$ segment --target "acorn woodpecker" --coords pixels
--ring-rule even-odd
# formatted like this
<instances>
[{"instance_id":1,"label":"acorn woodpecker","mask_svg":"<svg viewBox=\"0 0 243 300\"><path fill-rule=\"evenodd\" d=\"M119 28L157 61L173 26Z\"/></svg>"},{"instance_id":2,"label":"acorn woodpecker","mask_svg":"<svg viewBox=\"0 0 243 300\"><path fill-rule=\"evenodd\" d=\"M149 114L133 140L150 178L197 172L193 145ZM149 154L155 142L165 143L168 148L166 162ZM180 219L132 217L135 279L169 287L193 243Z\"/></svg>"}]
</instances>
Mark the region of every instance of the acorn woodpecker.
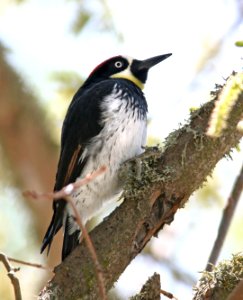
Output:
<instances>
[{"instance_id":1,"label":"acorn woodpecker","mask_svg":"<svg viewBox=\"0 0 243 300\"><path fill-rule=\"evenodd\" d=\"M71 195L84 224L100 210L103 204L113 198L121 192L122 186L118 179L118 171L122 163L142 153L146 142L147 103L142 90L147 78L148 70L171 55L170 53L143 60L139 60L121 56L115 56L103 62L94 69L84 83L75 94L68 109L62 128L60 157L58 165L54 190L57 191L68 184L89 174L105 165L108 170L87 184L77 189ZM41 249L41 254L47 246L49 251L53 238L63 225L64 237L62 255L62 260L79 244L80 230L75 220L72 209L64 199L53 200L53 217L44 238Z\"/></svg>"}]
</instances>

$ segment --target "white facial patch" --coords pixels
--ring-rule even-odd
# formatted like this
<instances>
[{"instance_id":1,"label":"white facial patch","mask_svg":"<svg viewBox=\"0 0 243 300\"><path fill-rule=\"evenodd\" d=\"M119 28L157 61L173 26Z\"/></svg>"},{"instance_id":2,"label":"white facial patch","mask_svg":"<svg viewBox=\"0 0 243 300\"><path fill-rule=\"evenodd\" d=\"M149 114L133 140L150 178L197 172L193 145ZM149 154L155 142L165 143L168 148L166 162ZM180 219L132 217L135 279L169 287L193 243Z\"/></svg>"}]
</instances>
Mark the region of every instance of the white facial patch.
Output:
<instances>
[{"instance_id":1,"label":"white facial patch","mask_svg":"<svg viewBox=\"0 0 243 300\"><path fill-rule=\"evenodd\" d=\"M133 73L132 73L130 68L133 60L131 57L127 57L126 55L126 59L127 59L129 63L128 67L124 70L111 76L111 78L121 78L126 79L131 81L142 90L144 88L144 84L137 78L135 77Z\"/></svg>"}]
</instances>

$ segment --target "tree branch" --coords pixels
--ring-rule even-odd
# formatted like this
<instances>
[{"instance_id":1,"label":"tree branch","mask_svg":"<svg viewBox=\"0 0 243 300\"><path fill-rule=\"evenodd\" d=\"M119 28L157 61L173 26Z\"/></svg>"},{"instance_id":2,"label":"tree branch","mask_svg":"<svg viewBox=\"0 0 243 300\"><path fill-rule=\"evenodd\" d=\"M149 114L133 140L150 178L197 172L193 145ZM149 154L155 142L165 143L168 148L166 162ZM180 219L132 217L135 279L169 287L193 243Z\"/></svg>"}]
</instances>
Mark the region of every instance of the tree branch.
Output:
<instances>
[{"instance_id":1,"label":"tree branch","mask_svg":"<svg viewBox=\"0 0 243 300\"><path fill-rule=\"evenodd\" d=\"M49 271L49 272L53 272L54 271L50 268L41 264L36 263L32 263L21 260L14 258L8 256L8 258L7 256L8 261L13 262L18 264L22 264L23 265L37 268Z\"/></svg>"},{"instance_id":2,"label":"tree branch","mask_svg":"<svg viewBox=\"0 0 243 300\"><path fill-rule=\"evenodd\" d=\"M99 175L105 172L107 168L105 166L101 166L98 170L93 171L91 174L87 174L85 177L78 180L63 187L61 190L52 192L42 193L41 194L34 191L26 191L23 193L25 196L29 196L35 199L46 198L50 200L57 199L63 199L67 201L72 209L77 223L82 233L83 237L86 242L87 246L93 260L96 271L97 281L98 279L98 285L100 293L101 300L107 300L107 295L105 287L103 278L102 269L99 262L92 242L86 229L85 225L84 225L72 198L69 196L80 187L86 185Z\"/></svg>"},{"instance_id":3,"label":"tree branch","mask_svg":"<svg viewBox=\"0 0 243 300\"><path fill-rule=\"evenodd\" d=\"M136 295L130 298L130 300L145 300L147 299L160 300L160 291L161 287L160 282L160 275L155 273L151 276L143 286L140 292Z\"/></svg>"},{"instance_id":4,"label":"tree branch","mask_svg":"<svg viewBox=\"0 0 243 300\"><path fill-rule=\"evenodd\" d=\"M243 279L241 279L239 283L236 286L232 292L227 299L228 300L243 300Z\"/></svg>"},{"instance_id":5,"label":"tree branch","mask_svg":"<svg viewBox=\"0 0 243 300\"><path fill-rule=\"evenodd\" d=\"M171 223L177 210L183 207L193 192L201 186L213 169L218 161L240 142L241 134L235 129L243 113L243 92L240 93L237 101L231 112L227 127L219 138L210 138L205 134L211 113L220 90L214 92L214 99L192 113L188 124L170 134L166 141L166 145L163 152L157 149L149 149L139 158L141 170L139 179L134 178L133 170L138 163L136 159L127 163L120 174L126 174L126 183L123 203L90 233L98 258L104 272L106 289L109 290L134 257L140 252L151 238L166 224ZM40 293L39 299L99 299L99 292L93 262L85 244L81 243L64 262L55 268L55 274L52 279Z\"/></svg>"},{"instance_id":6,"label":"tree branch","mask_svg":"<svg viewBox=\"0 0 243 300\"><path fill-rule=\"evenodd\" d=\"M223 213L218 231L218 234L212 249L206 268L206 271L211 271L213 267L214 264L216 264L219 255L225 239L227 233L233 217L234 213L242 192L243 188L243 164L240 173L236 179L231 193L226 206Z\"/></svg>"},{"instance_id":7,"label":"tree branch","mask_svg":"<svg viewBox=\"0 0 243 300\"><path fill-rule=\"evenodd\" d=\"M2 253L0 253L0 261L2 262L6 269L8 273L7 274L10 279L13 286L15 298L15 300L22 300L21 291L19 281L17 277L15 276L15 272L19 270L19 268L13 268L10 263L6 255Z\"/></svg>"},{"instance_id":8,"label":"tree branch","mask_svg":"<svg viewBox=\"0 0 243 300\"><path fill-rule=\"evenodd\" d=\"M195 289L195 293L193 299L194 300L239 300L243 299L243 298L237 297L242 290L243 266L243 258L242 254L233 255L232 260L226 260L213 267L212 272L204 271Z\"/></svg>"}]
</instances>

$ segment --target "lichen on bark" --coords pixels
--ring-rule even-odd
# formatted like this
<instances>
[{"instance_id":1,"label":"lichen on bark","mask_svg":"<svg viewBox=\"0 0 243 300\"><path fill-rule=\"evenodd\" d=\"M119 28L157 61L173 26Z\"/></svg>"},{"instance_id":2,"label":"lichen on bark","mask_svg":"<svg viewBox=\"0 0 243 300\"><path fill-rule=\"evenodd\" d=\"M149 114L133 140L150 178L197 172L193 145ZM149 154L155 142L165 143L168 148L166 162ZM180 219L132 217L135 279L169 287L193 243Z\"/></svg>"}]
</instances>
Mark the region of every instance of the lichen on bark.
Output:
<instances>
[{"instance_id":1,"label":"lichen on bark","mask_svg":"<svg viewBox=\"0 0 243 300\"><path fill-rule=\"evenodd\" d=\"M193 300L204 300L208 299L213 300L226 300L229 295L235 287L243 278L243 258L242 254L237 254L232 256L232 259L223 261L216 266L214 266L212 271L208 272L206 271L202 272L202 276L198 283L198 286L194 288L195 292Z\"/></svg>"}]
</instances>

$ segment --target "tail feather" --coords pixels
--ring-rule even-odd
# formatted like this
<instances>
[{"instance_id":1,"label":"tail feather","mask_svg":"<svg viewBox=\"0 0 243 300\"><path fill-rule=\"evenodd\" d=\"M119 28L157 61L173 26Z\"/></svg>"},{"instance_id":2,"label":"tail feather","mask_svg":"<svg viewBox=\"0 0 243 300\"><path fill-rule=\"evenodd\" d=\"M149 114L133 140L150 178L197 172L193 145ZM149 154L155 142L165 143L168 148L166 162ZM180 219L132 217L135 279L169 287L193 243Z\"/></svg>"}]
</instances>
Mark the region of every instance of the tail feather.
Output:
<instances>
[{"instance_id":1,"label":"tail feather","mask_svg":"<svg viewBox=\"0 0 243 300\"><path fill-rule=\"evenodd\" d=\"M80 230L76 229L74 232L70 233L70 229L72 228L74 223L76 223L72 216L69 215L64 212L65 210L65 205L66 205L65 201L59 200L58 203L54 201L54 213L50 224L44 237L40 252L42 253L47 247L47 254L48 254L54 237L63 225L64 227L64 236L62 252L62 260L64 260L73 250L79 243L80 234Z\"/></svg>"},{"instance_id":2,"label":"tail feather","mask_svg":"<svg viewBox=\"0 0 243 300\"><path fill-rule=\"evenodd\" d=\"M58 232L62 225L62 220L56 220L55 216L54 214L52 220L44 237L41 248L40 253L42 253L48 245L47 255L48 253L49 255L49 251L54 237L57 232Z\"/></svg>"},{"instance_id":3,"label":"tail feather","mask_svg":"<svg viewBox=\"0 0 243 300\"><path fill-rule=\"evenodd\" d=\"M70 231L71 223L73 220L73 218L69 216L67 216L65 224L64 238L62 252L62 260L63 260L76 248L79 243L80 234L80 230L76 230L72 233L70 235Z\"/></svg>"},{"instance_id":4,"label":"tail feather","mask_svg":"<svg viewBox=\"0 0 243 300\"><path fill-rule=\"evenodd\" d=\"M54 207L53 205L54 211L53 216L50 224L44 237L41 248L40 253L42 253L48 245L48 249L47 253L48 255L52 242L52 241L57 232L59 231L62 226L63 222L64 208L64 203L60 202L58 204L54 202Z\"/></svg>"}]
</instances>

